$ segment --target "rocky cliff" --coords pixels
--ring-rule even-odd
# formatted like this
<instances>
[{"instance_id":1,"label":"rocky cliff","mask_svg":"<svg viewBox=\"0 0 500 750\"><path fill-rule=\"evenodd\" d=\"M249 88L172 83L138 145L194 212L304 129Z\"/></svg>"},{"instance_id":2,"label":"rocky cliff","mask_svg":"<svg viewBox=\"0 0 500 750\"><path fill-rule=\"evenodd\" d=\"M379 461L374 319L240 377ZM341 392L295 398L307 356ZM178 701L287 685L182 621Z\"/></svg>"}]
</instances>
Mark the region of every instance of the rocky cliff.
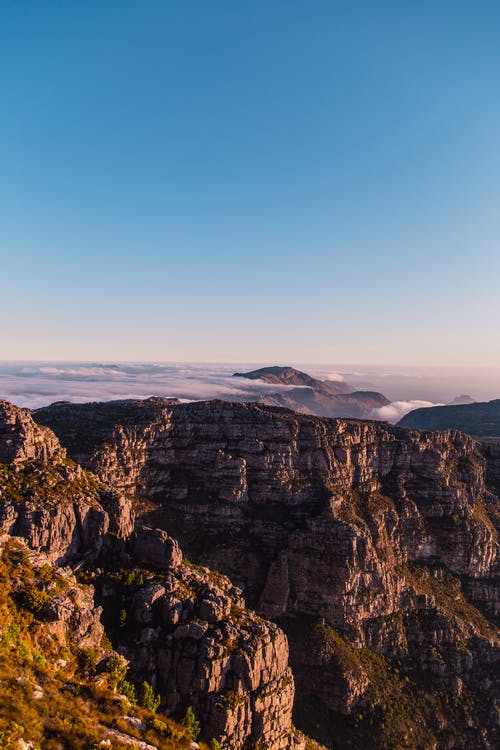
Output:
<instances>
[{"instance_id":1,"label":"rocky cliff","mask_svg":"<svg viewBox=\"0 0 500 750\"><path fill-rule=\"evenodd\" d=\"M91 650L96 662L106 659L100 647L104 630L128 666L128 679L140 686L146 682L165 714L179 717L193 708L204 737L236 750L254 742L281 750L304 747L305 740L290 725L295 685L288 664L288 640L281 629L247 609L240 590L223 576L185 562L177 542L164 531L136 523L128 498L68 458L51 429L34 424L29 412L2 401L0 415L0 521L5 543L25 545L45 574L42 580L28 566L25 576L31 582L8 594L7 600L24 597L47 633L78 652ZM150 716L147 722L139 721L141 733L166 734L165 742L147 747L166 747L177 730L165 722L154 725ZM100 727L101 737L111 730L117 748L126 740L118 716L113 729ZM52 686L54 706L46 710L56 710L56 697L63 688ZM78 570L78 582L69 568L61 568L62 563ZM109 650L108 657L119 661L118 653ZM46 739L47 726L40 730ZM57 580L65 580L58 590Z\"/></svg>"},{"instance_id":2,"label":"rocky cliff","mask_svg":"<svg viewBox=\"0 0 500 750\"><path fill-rule=\"evenodd\" d=\"M53 428L72 455L121 492L136 496L136 507L148 524L163 528L178 539L191 559L230 575L261 615L277 620L289 635L297 689L296 720L323 741L347 748L369 740L373 748L494 748L498 741L494 700L497 632L492 619L498 611L497 552L498 475L494 452L488 453L471 438L454 430L428 434L375 423L322 419L258 405L211 402L177 405L150 401L92 405L57 405L38 411L36 420Z\"/></svg>"},{"instance_id":3,"label":"rocky cliff","mask_svg":"<svg viewBox=\"0 0 500 750\"><path fill-rule=\"evenodd\" d=\"M95 605L93 587L82 584L68 567L56 567L46 562L45 556L29 549L23 540L1 535L0 540L0 745L7 750L52 750L63 748L78 750L100 747L112 747L118 750L193 750L199 746L193 742L188 729L165 717L160 720L151 709L131 700L130 683L125 680L126 661L111 649L101 622L101 609Z\"/></svg>"},{"instance_id":4,"label":"rocky cliff","mask_svg":"<svg viewBox=\"0 0 500 750\"><path fill-rule=\"evenodd\" d=\"M69 459L52 431L38 426L32 419L28 410L22 409L0 400L0 531L25 539L32 550L45 554L48 561L62 563L70 557L97 552L101 549L110 531L123 540L133 530L133 513L129 503L118 493L105 486L98 478Z\"/></svg>"},{"instance_id":5,"label":"rocky cliff","mask_svg":"<svg viewBox=\"0 0 500 750\"><path fill-rule=\"evenodd\" d=\"M290 730L294 691L293 675L288 665L288 642L282 630L273 623L267 622L246 608L241 592L224 576L182 560L179 548L164 532L143 527L138 530L130 548L134 568L117 570L115 563L88 572L88 580L95 586L104 609L104 620L115 647L128 659L130 676L138 682L146 679L162 697L162 709L168 714L181 715L190 705L202 722L204 736L217 738L225 748L243 748L251 741L278 750L303 747L303 741Z\"/></svg>"}]
</instances>

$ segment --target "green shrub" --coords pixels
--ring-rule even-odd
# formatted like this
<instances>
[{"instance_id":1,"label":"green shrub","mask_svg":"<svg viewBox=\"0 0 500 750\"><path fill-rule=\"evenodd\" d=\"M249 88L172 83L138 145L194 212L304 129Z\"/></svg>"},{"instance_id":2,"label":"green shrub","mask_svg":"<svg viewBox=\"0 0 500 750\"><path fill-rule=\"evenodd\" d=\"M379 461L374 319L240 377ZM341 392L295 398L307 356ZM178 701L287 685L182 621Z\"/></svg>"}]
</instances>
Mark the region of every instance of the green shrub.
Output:
<instances>
[{"instance_id":1,"label":"green shrub","mask_svg":"<svg viewBox=\"0 0 500 750\"><path fill-rule=\"evenodd\" d=\"M140 695L140 705L144 708L154 713L158 710L161 702L161 698L160 695L156 695L151 685L146 681L144 681L141 686Z\"/></svg>"},{"instance_id":2,"label":"green shrub","mask_svg":"<svg viewBox=\"0 0 500 750\"><path fill-rule=\"evenodd\" d=\"M127 664L125 660L117 654L115 653L111 656L109 664L110 684L114 687L116 687L124 682L126 677L127 669Z\"/></svg>"},{"instance_id":3,"label":"green shrub","mask_svg":"<svg viewBox=\"0 0 500 750\"><path fill-rule=\"evenodd\" d=\"M24 607L32 612L32 613L37 614L46 606L51 599L51 597L45 592L32 585L27 587L23 592L22 597L22 602Z\"/></svg>"},{"instance_id":4,"label":"green shrub","mask_svg":"<svg viewBox=\"0 0 500 750\"><path fill-rule=\"evenodd\" d=\"M168 730L168 726L166 722L159 719L159 718L155 717L151 722L151 726L154 730L164 734L166 734Z\"/></svg>"},{"instance_id":5,"label":"green shrub","mask_svg":"<svg viewBox=\"0 0 500 750\"><path fill-rule=\"evenodd\" d=\"M33 663L37 668L41 669L45 668L45 659L43 655L37 650L33 649L31 653L31 658L32 656Z\"/></svg>"},{"instance_id":6,"label":"green shrub","mask_svg":"<svg viewBox=\"0 0 500 750\"><path fill-rule=\"evenodd\" d=\"M194 712L191 706L187 710L185 715L181 722L181 723L187 730L191 736L192 740L196 741L200 733L200 724L197 720L195 716Z\"/></svg>"},{"instance_id":7,"label":"green shrub","mask_svg":"<svg viewBox=\"0 0 500 750\"><path fill-rule=\"evenodd\" d=\"M186 730L169 720L167 721L160 720L159 718L155 717L151 723L151 728L162 735L165 739L171 740L180 744L183 746L186 739Z\"/></svg>"},{"instance_id":8,"label":"green shrub","mask_svg":"<svg viewBox=\"0 0 500 750\"><path fill-rule=\"evenodd\" d=\"M119 614L119 627L123 629L124 628L126 627L127 619L127 613L126 609L122 608Z\"/></svg>"},{"instance_id":9,"label":"green shrub","mask_svg":"<svg viewBox=\"0 0 500 750\"><path fill-rule=\"evenodd\" d=\"M98 652L94 649L79 649L77 657L78 667L81 673L87 675L92 672L95 668L97 664L98 660Z\"/></svg>"},{"instance_id":10,"label":"green shrub","mask_svg":"<svg viewBox=\"0 0 500 750\"><path fill-rule=\"evenodd\" d=\"M118 689L119 689L120 694L124 696L128 699L130 703L137 703L137 698L135 686L128 680L124 679Z\"/></svg>"},{"instance_id":11,"label":"green shrub","mask_svg":"<svg viewBox=\"0 0 500 750\"><path fill-rule=\"evenodd\" d=\"M129 571L126 577L124 582L126 586L132 586L135 582L135 571Z\"/></svg>"},{"instance_id":12,"label":"green shrub","mask_svg":"<svg viewBox=\"0 0 500 750\"><path fill-rule=\"evenodd\" d=\"M2 634L1 639L2 645L9 646L15 643L17 643L21 630L20 624L16 622L12 622L6 630Z\"/></svg>"},{"instance_id":13,"label":"green shrub","mask_svg":"<svg viewBox=\"0 0 500 750\"><path fill-rule=\"evenodd\" d=\"M24 727L20 725L15 722L10 722L8 728L4 731L0 732L0 750L10 750L10 749L18 746L17 742L23 735L24 731Z\"/></svg>"}]
</instances>

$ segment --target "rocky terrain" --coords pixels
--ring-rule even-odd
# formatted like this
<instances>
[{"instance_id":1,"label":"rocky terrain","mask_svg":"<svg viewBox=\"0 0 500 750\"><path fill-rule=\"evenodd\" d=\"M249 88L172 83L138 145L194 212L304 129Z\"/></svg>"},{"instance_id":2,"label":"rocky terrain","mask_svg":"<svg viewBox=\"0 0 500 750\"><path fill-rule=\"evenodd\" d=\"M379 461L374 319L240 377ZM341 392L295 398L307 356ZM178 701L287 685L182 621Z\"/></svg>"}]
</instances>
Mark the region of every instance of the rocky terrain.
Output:
<instances>
[{"instance_id":1,"label":"rocky terrain","mask_svg":"<svg viewBox=\"0 0 500 750\"><path fill-rule=\"evenodd\" d=\"M389 404L389 400L381 393L370 391L354 391L352 386L348 382L324 381L312 377L308 374L290 367L267 367L245 373L235 373L234 377L263 381L272 385L298 386L295 388L262 394L255 399L261 404L292 409L302 413L329 417L370 418L372 410Z\"/></svg>"},{"instance_id":2,"label":"rocky terrain","mask_svg":"<svg viewBox=\"0 0 500 750\"><path fill-rule=\"evenodd\" d=\"M433 407L415 409L407 414L400 420L399 425L403 427L430 430L452 429L462 431L481 438L500 438L500 399L492 401Z\"/></svg>"},{"instance_id":3,"label":"rocky terrain","mask_svg":"<svg viewBox=\"0 0 500 750\"><path fill-rule=\"evenodd\" d=\"M90 748L100 744L116 747L160 748L190 747L199 735L214 749L265 746L280 750L305 748L306 739L292 727L291 718L294 695L294 679L288 664L288 641L281 628L247 609L241 592L226 577L184 560L178 542L164 531L136 522L129 498L71 460L51 430L36 425L28 411L0 401L0 501L2 626L0 636L4 666L0 673L0 739L4 748ZM77 694L77 706L65 706Z\"/></svg>"},{"instance_id":4,"label":"rocky terrain","mask_svg":"<svg viewBox=\"0 0 500 750\"><path fill-rule=\"evenodd\" d=\"M216 569L229 576L260 615L277 623L288 635L295 686L294 722L323 743L336 748L449 748L490 749L499 745L496 697L498 693L498 566L497 549L500 454L495 443L482 444L458 431L420 432L379 423L325 419L261 405L212 402L173 404L161 399L83 405L59 403L35 412L36 421L53 429L72 458L131 500L142 522L174 536L193 563ZM144 652L151 680L162 679L154 645L146 644Z\"/></svg>"}]
</instances>

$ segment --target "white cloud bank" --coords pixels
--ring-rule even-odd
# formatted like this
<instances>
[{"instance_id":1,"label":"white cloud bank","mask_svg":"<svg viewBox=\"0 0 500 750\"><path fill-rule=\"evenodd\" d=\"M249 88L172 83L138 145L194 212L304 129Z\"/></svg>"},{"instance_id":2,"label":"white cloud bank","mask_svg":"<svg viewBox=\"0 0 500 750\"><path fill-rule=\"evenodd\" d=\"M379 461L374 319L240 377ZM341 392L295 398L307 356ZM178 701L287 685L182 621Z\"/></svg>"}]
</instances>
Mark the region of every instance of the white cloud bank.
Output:
<instances>
[{"instance_id":1,"label":"white cloud bank","mask_svg":"<svg viewBox=\"0 0 500 750\"><path fill-rule=\"evenodd\" d=\"M281 390L286 391L294 387L232 377L234 372L255 369L263 364L150 363L90 362L85 363L35 362L0 362L0 397L21 406L36 408L61 400L80 402L132 398L145 398L152 395L178 398L182 400L220 399L243 400L253 399L258 394ZM448 393L443 393L439 381L429 380L429 388L423 392L417 386L417 379L409 380L406 374L392 375L389 381L385 371L381 370L377 379L373 371L363 374L352 369L308 367L304 366L305 371L332 382L346 381L355 390L379 390L393 401L388 405L373 410L371 418L395 423L405 414L415 408L433 406L448 402L453 395L473 391L471 383L453 383L447 385ZM489 398L498 397L498 391L492 389L492 395L487 394Z\"/></svg>"},{"instance_id":2,"label":"white cloud bank","mask_svg":"<svg viewBox=\"0 0 500 750\"><path fill-rule=\"evenodd\" d=\"M434 402L421 400L410 400L406 401L395 401L385 406L373 409L371 415L373 419L387 421L392 423L396 423L406 414L415 409L443 405Z\"/></svg>"},{"instance_id":3,"label":"white cloud bank","mask_svg":"<svg viewBox=\"0 0 500 750\"><path fill-rule=\"evenodd\" d=\"M224 399L245 401L270 390L269 384L262 381L231 377L239 366L129 363L104 364L100 363L0 363L0 397L23 407L35 408L62 400L81 402L133 398L146 398L152 395L178 398L182 400ZM289 390L295 386L272 385L272 391Z\"/></svg>"},{"instance_id":4,"label":"white cloud bank","mask_svg":"<svg viewBox=\"0 0 500 750\"><path fill-rule=\"evenodd\" d=\"M341 383L346 381L345 380L344 376L339 373L331 373L327 372L329 373L324 374L321 379L332 382L337 382Z\"/></svg>"}]
</instances>

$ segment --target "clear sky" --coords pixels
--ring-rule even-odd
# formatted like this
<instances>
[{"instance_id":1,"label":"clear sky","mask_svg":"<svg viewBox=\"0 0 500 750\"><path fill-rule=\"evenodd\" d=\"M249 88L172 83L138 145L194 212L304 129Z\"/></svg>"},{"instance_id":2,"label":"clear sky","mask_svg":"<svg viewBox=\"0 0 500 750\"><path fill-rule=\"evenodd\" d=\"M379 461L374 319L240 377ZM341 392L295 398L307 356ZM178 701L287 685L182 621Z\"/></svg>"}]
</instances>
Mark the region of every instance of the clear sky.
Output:
<instances>
[{"instance_id":1,"label":"clear sky","mask_svg":"<svg viewBox=\"0 0 500 750\"><path fill-rule=\"evenodd\" d=\"M54 0L2 0L0 7L0 359L182 360L340 363L345 362L498 366L500 361L500 5L496 0L355 1L273 0L93 0L61 2Z\"/></svg>"}]
</instances>

